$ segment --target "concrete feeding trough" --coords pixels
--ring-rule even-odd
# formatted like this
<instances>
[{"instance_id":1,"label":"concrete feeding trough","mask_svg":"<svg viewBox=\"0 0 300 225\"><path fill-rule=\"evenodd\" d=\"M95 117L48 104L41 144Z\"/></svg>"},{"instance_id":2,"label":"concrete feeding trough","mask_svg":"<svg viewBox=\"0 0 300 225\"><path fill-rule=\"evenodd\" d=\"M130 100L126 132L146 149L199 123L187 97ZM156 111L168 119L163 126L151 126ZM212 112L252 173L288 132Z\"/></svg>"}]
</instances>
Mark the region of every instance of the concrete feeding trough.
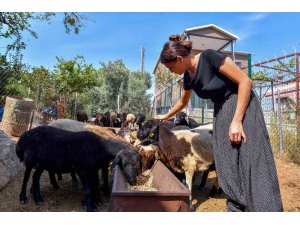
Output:
<instances>
[{"instance_id":1,"label":"concrete feeding trough","mask_svg":"<svg viewBox=\"0 0 300 225\"><path fill-rule=\"evenodd\" d=\"M162 162L157 161L155 165L151 168L151 173L153 177L153 187L159 191L144 191L128 190L125 178L120 168L116 165L114 176L113 185L110 202L108 207L108 211L121 212L176 212L180 211L184 212L189 211L189 199L190 193L189 189L185 186L166 168Z\"/></svg>"}]
</instances>

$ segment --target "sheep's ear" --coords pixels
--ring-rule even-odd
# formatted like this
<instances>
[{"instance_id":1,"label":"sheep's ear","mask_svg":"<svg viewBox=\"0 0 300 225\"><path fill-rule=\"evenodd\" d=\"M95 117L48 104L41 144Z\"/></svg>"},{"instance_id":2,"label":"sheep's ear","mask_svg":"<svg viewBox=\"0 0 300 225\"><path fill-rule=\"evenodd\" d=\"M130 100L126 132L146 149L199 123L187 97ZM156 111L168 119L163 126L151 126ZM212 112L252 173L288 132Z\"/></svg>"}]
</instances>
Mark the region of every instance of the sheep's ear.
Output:
<instances>
[{"instance_id":1,"label":"sheep's ear","mask_svg":"<svg viewBox=\"0 0 300 225\"><path fill-rule=\"evenodd\" d=\"M117 155L113 161L113 168L117 165L119 165L121 158L121 154L123 150L121 150Z\"/></svg>"}]
</instances>

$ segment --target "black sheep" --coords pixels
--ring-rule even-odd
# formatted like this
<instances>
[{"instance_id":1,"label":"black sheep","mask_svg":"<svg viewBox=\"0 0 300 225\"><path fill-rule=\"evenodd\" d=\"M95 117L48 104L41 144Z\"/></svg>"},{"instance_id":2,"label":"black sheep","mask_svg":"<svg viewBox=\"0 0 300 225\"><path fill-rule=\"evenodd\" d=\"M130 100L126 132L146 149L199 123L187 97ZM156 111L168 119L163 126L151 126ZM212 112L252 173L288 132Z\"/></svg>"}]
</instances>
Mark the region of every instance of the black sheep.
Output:
<instances>
[{"instance_id":1,"label":"black sheep","mask_svg":"<svg viewBox=\"0 0 300 225\"><path fill-rule=\"evenodd\" d=\"M108 111L106 112L105 112L100 120L100 121L103 125L105 127L110 127L110 112Z\"/></svg>"},{"instance_id":2,"label":"black sheep","mask_svg":"<svg viewBox=\"0 0 300 225\"><path fill-rule=\"evenodd\" d=\"M189 118L186 113L182 112L179 112L178 114L177 112L174 122L176 125L176 126L183 125L189 126L191 128L195 128L199 126L200 124L196 122L193 118Z\"/></svg>"},{"instance_id":3,"label":"black sheep","mask_svg":"<svg viewBox=\"0 0 300 225\"><path fill-rule=\"evenodd\" d=\"M142 126L146 119L145 115L143 114L137 114L136 117L136 121L135 119L136 126L137 124L139 128Z\"/></svg>"},{"instance_id":4,"label":"black sheep","mask_svg":"<svg viewBox=\"0 0 300 225\"><path fill-rule=\"evenodd\" d=\"M83 122L87 122L88 121L88 117L87 114L86 114L82 112L80 112L78 111L76 115L77 120Z\"/></svg>"},{"instance_id":5,"label":"black sheep","mask_svg":"<svg viewBox=\"0 0 300 225\"><path fill-rule=\"evenodd\" d=\"M72 132L49 126L41 126L23 133L18 142L16 148L16 152L21 162L24 161L26 168L23 181L22 189L20 195L20 200L23 204L27 202L26 189L27 184L32 168L36 169L33 175L32 191L35 202L39 205L42 201L39 182L40 177L44 170L50 171L56 173L65 173L74 170L78 174L83 186L86 206L88 211L93 211L97 205L101 200L98 190L98 170L101 169L107 170L111 160L116 159L118 163L127 162L120 165L124 172L127 179L130 184L135 184L137 175L142 171L141 159L138 153L137 153L122 143L112 140L106 139L93 133L88 131L76 132Z\"/></svg>"}]
</instances>

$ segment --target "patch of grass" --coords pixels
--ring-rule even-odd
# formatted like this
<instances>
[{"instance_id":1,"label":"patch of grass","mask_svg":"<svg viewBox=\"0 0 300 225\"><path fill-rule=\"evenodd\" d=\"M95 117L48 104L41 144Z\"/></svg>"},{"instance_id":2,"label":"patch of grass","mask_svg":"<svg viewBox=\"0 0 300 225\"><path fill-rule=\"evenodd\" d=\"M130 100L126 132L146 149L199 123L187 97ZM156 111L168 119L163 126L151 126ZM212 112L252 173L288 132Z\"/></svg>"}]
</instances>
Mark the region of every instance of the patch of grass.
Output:
<instances>
[{"instance_id":1,"label":"patch of grass","mask_svg":"<svg viewBox=\"0 0 300 225\"><path fill-rule=\"evenodd\" d=\"M296 132L292 130L288 130L287 128L283 128L282 131L282 137L283 153L284 153L289 157L291 161L299 165L300 165L300 132L296 133ZM271 125L269 129L269 134L272 147L273 151L276 153L280 153L280 140L279 129L276 116L271 121Z\"/></svg>"}]
</instances>

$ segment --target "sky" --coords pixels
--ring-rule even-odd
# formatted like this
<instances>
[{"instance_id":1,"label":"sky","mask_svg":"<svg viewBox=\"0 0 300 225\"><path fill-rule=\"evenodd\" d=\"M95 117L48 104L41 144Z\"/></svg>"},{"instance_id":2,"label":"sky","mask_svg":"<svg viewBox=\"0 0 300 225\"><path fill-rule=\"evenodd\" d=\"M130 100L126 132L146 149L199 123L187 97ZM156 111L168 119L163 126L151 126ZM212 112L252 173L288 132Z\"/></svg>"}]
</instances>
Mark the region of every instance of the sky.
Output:
<instances>
[{"instance_id":1,"label":"sky","mask_svg":"<svg viewBox=\"0 0 300 225\"><path fill-rule=\"evenodd\" d=\"M23 33L27 47L23 52L24 58L24 62L34 66L43 66L50 69L57 63L56 56L68 59L72 59L77 55L83 55L87 63L91 63L98 69L100 66L99 62L106 62L121 59L130 70L140 70L141 66L141 47L145 47L145 71L152 73L163 45L171 34L181 34L185 28L214 24L239 37L236 43L235 50L238 51L254 53L253 62L257 62L272 58L291 53L295 50L300 51L300 30L297 25L300 21L300 13L285 12L281 13L277 12L254 12L250 13L228 12L123 12L116 13L96 12L92 13L82 12L88 19L78 35L72 34L66 34L62 22L63 14L59 13L51 20L51 24L38 21L32 21L31 28L38 33L38 39L34 39L29 33ZM0 47L4 47L8 40L1 40Z\"/></svg>"}]
</instances>

